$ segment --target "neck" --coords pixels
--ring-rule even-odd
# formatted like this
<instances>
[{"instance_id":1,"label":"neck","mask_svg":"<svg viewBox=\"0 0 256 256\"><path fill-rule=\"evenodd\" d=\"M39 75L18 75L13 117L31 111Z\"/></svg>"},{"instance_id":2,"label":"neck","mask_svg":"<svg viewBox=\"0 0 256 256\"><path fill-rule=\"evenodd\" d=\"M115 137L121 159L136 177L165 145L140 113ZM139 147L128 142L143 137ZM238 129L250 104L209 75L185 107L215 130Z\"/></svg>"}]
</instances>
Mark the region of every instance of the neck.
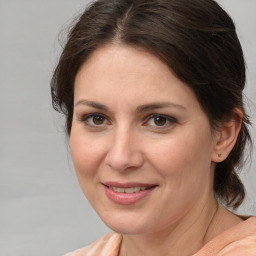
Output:
<instances>
[{"instance_id":1,"label":"neck","mask_svg":"<svg viewBox=\"0 0 256 256\"><path fill-rule=\"evenodd\" d=\"M213 195L209 195L202 203L197 205L176 222L160 230L150 233L146 233L135 235L123 235L123 242L121 247L120 256L133 256L144 255L151 256L156 255L160 256L165 255L172 256L176 255L183 256L189 256L196 252L205 244L214 237L212 225L214 226L215 221L215 217L218 213L219 208L216 200Z\"/></svg>"}]
</instances>

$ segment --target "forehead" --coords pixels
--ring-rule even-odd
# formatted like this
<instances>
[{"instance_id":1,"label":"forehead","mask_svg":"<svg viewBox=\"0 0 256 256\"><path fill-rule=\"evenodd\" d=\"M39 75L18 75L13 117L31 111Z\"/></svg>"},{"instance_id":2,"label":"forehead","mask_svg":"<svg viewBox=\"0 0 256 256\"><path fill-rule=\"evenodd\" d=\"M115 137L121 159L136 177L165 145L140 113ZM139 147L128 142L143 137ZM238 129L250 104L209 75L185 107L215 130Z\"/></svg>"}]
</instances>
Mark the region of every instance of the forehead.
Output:
<instances>
[{"instance_id":1,"label":"forehead","mask_svg":"<svg viewBox=\"0 0 256 256\"><path fill-rule=\"evenodd\" d=\"M75 98L88 97L93 97L105 101L107 96L116 100L122 98L130 99L134 101L138 100L149 101L174 101L174 103L178 103L182 102L187 107L192 104L198 104L196 97L190 87L180 80L176 76L169 67L153 54L141 48L134 47L123 45L106 45L95 50L81 67L75 79Z\"/></svg>"},{"instance_id":2,"label":"forehead","mask_svg":"<svg viewBox=\"0 0 256 256\"><path fill-rule=\"evenodd\" d=\"M85 73L86 72L88 73L92 71L94 72L98 72L102 75L105 75L107 73L116 73L115 77L121 78L123 76L136 76L138 73L148 75L153 73L155 77L160 76L164 73L168 73L172 72L170 68L161 61L161 60L151 53L142 48L119 44L108 44L98 48L92 53L81 67L77 75L77 78L81 72ZM144 79L147 77L143 77Z\"/></svg>"}]
</instances>

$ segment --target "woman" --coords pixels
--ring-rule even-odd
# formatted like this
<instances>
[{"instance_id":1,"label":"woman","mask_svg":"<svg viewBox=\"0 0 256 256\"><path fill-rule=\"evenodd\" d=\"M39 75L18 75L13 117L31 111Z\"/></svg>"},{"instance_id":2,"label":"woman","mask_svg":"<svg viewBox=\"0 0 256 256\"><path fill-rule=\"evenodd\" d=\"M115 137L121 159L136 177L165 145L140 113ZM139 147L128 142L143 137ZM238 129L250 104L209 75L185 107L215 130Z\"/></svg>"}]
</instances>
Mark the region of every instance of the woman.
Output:
<instances>
[{"instance_id":1,"label":"woman","mask_svg":"<svg viewBox=\"0 0 256 256\"><path fill-rule=\"evenodd\" d=\"M214 0L100 0L93 3L82 15L71 31L52 80L52 94L54 108L66 114L66 128L69 136L72 156L79 182L87 198L104 222L115 232L100 239L90 246L78 250L67 255L135 256L140 255L197 255L256 255L256 221L254 217L247 218L236 215L224 207L237 208L243 201L245 194L243 185L234 169L242 162L245 145L251 140L247 127L250 122L244 110L242 95L245 82L245 65L242 51L232 20Z\"/></svg>"}]
</instances>

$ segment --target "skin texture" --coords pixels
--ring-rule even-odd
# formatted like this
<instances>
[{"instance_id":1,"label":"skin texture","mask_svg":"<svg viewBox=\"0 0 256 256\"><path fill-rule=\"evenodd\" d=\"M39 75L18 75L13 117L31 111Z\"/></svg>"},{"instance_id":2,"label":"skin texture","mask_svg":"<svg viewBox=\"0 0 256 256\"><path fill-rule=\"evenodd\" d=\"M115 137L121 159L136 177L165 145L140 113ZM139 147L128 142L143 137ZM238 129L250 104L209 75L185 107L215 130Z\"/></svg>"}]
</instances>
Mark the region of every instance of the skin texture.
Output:
<instances>
[{"instance_id":1,"label":"skin texture","mask_svg":"<svg viewBox=\"0 0 256 256\"><path fill-rule=\"evenodd\" d=\"M213 192L213 179L215 163L224 160L232 149L241 125L233 120L223 126L219 131L212 131L208 119L192 90L174 75L170 69L156 57L142 49L121 45L108 45L96 49L89 58L81 67L76 77L74 97L74 114L70 138L71 152L80 185L87 198L104 222L113 230L123 234L123 241L120 255L158 255L190 255L200 249L205 243L224 230L240 222L239 218L218 205ZM156 186L146 197L133 204L123 205L115 203L106 196L104 184L108 182L115 182L124 183L133 182L150 184Z\"/></svg>"}]
</instances>

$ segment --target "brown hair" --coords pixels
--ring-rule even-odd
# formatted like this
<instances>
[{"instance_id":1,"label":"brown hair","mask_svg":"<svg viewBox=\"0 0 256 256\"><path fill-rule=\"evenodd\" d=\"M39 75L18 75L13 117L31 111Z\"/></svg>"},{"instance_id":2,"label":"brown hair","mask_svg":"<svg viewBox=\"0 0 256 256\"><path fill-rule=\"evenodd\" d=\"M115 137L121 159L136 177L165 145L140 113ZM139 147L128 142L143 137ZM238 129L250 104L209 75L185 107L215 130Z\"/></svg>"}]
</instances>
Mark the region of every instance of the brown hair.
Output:
<instances>
[{"instance_id":1,"label":"brown hair","mask_svg":"<svg viewBox=\"0 0 256 256\"><path fill-rule=\"evenodd\" d=\"M88 7L70 31L68 39L52 78L51 87L53 107L66 115L66 130L69 136L71 130L73 111L74 80L79 68L82 64L95 49L106 43L118 43L143 47L157 56L171 68L178 77L192 88L197 97L199 102L206 113L213 128L216 128L218 123L223 121L234 114L234 109L239 108L244 114L239 135L235 146L226 160L216 165L215 174L214 189L217 197L228 205L236 208L241 204L245 196L244 188L235 170L241 163L246 143L252 141L246 125L250 123L244 110L242 93L245 83L245 66L243 54L236 32L234 23L227 13L213 0L98 0Z\"/></svg>"}]
</instances>

